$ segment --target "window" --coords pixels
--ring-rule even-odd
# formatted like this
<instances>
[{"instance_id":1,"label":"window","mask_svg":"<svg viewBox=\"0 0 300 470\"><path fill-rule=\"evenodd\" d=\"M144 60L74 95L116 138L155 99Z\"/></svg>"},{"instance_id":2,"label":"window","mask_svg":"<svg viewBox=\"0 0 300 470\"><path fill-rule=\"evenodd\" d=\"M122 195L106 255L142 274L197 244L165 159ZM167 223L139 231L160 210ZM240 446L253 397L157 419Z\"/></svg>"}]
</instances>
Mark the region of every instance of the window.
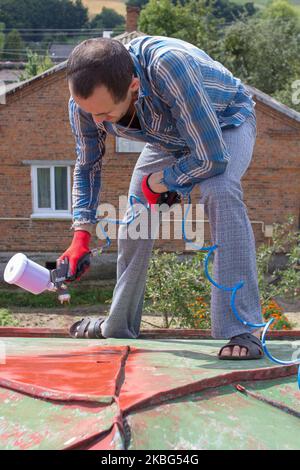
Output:
<instances>
[{"instance_id":1,"label":"window","mask_svg":"<svg viewBox=\"0 0 300 470\"><path fill-rule=\"evenodd\" d=\"M33 218L71 218L71 166L65 166L60 164L48 165L35 165L31 167L32 188L33 198Z\"/></svg>"},{"instance_id":2,"label":"window","mask_svg":"<svg viewBox=\"0 0 300 470\"><path fill-rule=\"evenodd\" d=\"M120 137L116 137L116 152L123 153L140 153L143 149L145 145L145 143L141 141L138 141L130 140Z\"/></svg>"}]
</instances>

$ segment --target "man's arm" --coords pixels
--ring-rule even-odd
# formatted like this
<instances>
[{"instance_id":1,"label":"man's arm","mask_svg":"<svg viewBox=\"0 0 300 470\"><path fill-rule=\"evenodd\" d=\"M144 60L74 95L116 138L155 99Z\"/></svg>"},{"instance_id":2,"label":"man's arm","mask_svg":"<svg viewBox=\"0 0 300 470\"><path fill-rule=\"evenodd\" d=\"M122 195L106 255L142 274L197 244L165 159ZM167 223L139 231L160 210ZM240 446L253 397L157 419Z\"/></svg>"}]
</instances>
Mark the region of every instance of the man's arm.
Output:
<instances>
[{"instance_id":1,"label":"man's arm","mask_svg":"<svg viewBox=\"0 0 300 470\"><path fill-rule=\"evenodd\" d=\"M69 116L72 132L75 138L77 159L76 160L73 176L72 204L73 212L73 222L72 227L76 230L85 230L92 233L93 225L97 222L96 213L99 202L98 200L101 187L101 176L102 158L105 152L105 140L107 134L103 126L96 126L90 114L84 112L75 102L71 96L69 103Z\"/></svg>"},{"instance_id":2,"label":"man's arm","mask_svg":"<svg viewBox=\"0 0 300 470\"><path fill-rule=\"evenodd\" d=\"M184 194L192 189L195 183L224 172L230 157L222 136L222 132L215 112L203 84L203 79L200 66L191 56L181 51L169 51L157 59L154 70L154 86L163 101L170 107L172 115L175 120L180 135L185 141L190 150L190 154L181 158L173 165L164 169L162 183L166 185L168 189L180 192Z\"/></svg>"}]
</instances>

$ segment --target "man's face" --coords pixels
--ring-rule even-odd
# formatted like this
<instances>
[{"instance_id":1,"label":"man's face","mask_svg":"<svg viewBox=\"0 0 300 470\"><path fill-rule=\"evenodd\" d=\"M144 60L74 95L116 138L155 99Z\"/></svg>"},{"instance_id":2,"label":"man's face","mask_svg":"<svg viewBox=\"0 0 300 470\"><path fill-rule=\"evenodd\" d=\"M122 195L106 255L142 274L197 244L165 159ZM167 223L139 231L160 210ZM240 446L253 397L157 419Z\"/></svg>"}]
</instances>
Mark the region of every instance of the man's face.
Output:
<instances>
[{"instance_id":1,"label":"man's face","mask_svg":"<svg viewBox=\"0 0 300 470\"><path fill-rule=\"evenodd\" d=\"M138 77L134 77L129 87L126 99L116 105L110 93L105 86L97 87L89 98L85 99L77 96L73 94L71 84L69 83L70 92L74 100L83 111L92 114L95 124L105 121L109 121L115 123L119 121L127 112L132 104L136 99L136 92L138 91L140 83Z\"/></svg>"}]
</instances>

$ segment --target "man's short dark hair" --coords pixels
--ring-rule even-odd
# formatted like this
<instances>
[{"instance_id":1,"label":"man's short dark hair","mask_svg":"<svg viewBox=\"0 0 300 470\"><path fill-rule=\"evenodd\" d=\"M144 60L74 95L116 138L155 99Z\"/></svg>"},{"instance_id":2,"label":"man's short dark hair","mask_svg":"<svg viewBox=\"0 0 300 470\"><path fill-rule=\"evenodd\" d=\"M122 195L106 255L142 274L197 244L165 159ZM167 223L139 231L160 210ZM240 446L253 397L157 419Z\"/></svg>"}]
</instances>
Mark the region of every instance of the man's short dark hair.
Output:
<instances>
[{"instance_id":1,"label":"man's short dark hair","mask_svg":"<svg viewBox=\"0 0 300 470\"><path fill-rule=\"evenodd\" d=\"M67 77L71 84L74 94L82 98L87 99L93 94L94 90L97 86L105 86L111 94L116 104L125 100L134 72L134 64L129 52L120 41L108 38L93 38L84 41L75 47L68 59L67 66Z\"/></svg>"}]
</instances>

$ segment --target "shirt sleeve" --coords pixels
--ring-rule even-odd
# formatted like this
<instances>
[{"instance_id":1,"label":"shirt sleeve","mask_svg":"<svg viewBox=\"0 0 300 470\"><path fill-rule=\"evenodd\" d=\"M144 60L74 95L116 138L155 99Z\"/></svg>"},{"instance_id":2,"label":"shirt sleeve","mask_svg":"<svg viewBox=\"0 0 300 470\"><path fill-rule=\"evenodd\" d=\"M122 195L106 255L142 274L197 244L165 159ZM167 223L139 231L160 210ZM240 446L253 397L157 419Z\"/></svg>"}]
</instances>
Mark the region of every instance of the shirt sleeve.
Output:
<instances>
[{"instance_id":1,"label":"shirt sleeve","mask_svg":"<svg viewBox=\"0 0 300 470\"><path fill-rule=\"evenodd\" d=\"M169 190L174 190L185 194L189 192L195 184L224 172L230 157L225 143L222 137L222 133L216 113L213 108L211 101L204 87L200 65L188 54L181 51L168 51L156 60L154 67L154 85L161 99L170 107L171 113L181 137L186 143L189 150L188 154L179 159L175 164L164 169L162 182L167 186Z\"/></svg>"},{"instance_id":2,"label":"shirt sleeve","mask_svg":"<svg viewBox=\"0 0 300 470\"><path fill-rule=\"evenodd\" d=\"M73 223L71 229L82 224L93 223L97 223L96 214L98 205L101 186L101 180L102 158L105 152L105 140L107 134L103 125L96 125L91 115L83 111L75 102L71 96L69 103L69 116L72 132L75 138L76 150L77 156L73 176L72 204L73 212Z\"/></svg>"}]
</instances>

